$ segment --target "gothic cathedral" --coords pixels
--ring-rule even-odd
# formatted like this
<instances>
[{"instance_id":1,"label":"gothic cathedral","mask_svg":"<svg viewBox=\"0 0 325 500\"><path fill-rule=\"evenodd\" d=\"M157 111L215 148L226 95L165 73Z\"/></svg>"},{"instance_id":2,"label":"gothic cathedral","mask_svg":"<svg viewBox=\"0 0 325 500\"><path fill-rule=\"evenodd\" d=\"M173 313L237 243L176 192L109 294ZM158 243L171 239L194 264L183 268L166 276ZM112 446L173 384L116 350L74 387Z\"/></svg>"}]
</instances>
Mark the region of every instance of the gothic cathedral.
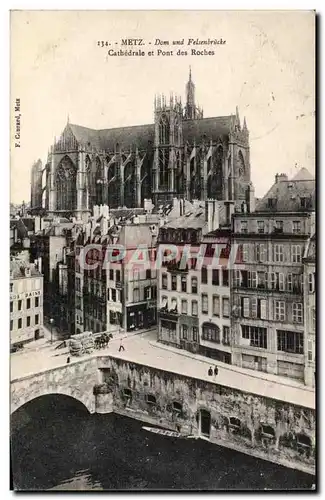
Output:
<instances>
[{"instance_id":1,"label":"gothic cathedral","mask_svg":"<svg viewBox=\"0 0 325 500\"><path fill-rule=\"evenodd\" d=\"M108 129L96 130L73 124L68 122L59 140L53 143L44 170L39 159L32 168L31 189L31 210L45 209L48 213L83 218L84 214L91 212L94 205L107 204L112 208L123 207L142 207L145 198L151 198L154 204L166 203L175 197L203 200L209 199L247 201L252 187L250 180L249 135L245 118L241 127L238 110L232 115L219 117L203 118L203 111L195 104L195 87L190 70L189 79L186 85L186 102L184 108L179 97L172 95L168 99L163 95L154 97L154 124Z\"/></svg>"}]
</instances>

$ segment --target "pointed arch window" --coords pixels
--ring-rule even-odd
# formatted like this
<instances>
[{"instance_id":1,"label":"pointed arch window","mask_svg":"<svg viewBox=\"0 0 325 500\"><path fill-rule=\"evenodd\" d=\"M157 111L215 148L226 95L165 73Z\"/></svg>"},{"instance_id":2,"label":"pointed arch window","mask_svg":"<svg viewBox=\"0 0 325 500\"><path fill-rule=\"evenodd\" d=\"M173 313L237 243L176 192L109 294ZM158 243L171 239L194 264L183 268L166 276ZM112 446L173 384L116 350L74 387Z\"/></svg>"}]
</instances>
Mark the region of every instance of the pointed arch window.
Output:
<instances>
[{"instance_id":1,"label":"pointed arch window","mask_svg":"<svg viewBox=\"0 0 325 500\"><path fill-rule=\"evenodd\" d=\"M169 122L167 115L163 115L160 120L159 125L159 143L162 144L169 144L170 125Z\"/></svg>"},{"instance_id":2,"label":"pointed arch window","mask_svg":"<svg viewBox=\"0 0 325 500\"><path fill-rule=\"evenodd\" d=\"M76 181L76 167L68 156L65 156L60 162L57 169L55 181L56 185L57 203L57 210L61 210L72 211L77 208Z\"/></svg>"}]
</instances>

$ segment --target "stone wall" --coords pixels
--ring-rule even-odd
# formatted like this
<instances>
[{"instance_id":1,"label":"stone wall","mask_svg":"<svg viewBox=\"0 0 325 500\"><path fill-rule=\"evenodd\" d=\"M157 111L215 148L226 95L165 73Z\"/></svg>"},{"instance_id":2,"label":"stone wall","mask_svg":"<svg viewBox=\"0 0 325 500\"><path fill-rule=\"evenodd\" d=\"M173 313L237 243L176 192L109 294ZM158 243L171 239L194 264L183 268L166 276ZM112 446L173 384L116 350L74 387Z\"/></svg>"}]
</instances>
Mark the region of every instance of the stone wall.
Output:
<instances>
[{"instance_id":1,"label":"stone wall","mask_svg":"<svg viewBox=\"0 0 325 500\"><path fill-rule=\"evenodd\" d=\"M96 403L96 411L100 411L104 404L108 404L109 409L113 398L113 412L131 417L160 426L179 431L185 435L199 436L221 445L273 462L314 474L315 470L315 412L310 409L281 402L234 390L220 385L178 375L113 358L98 358L101 384L101 394ZM202 421L205 412L210 418L209 435L202 435Z\"/></svg>"}]
</instances>

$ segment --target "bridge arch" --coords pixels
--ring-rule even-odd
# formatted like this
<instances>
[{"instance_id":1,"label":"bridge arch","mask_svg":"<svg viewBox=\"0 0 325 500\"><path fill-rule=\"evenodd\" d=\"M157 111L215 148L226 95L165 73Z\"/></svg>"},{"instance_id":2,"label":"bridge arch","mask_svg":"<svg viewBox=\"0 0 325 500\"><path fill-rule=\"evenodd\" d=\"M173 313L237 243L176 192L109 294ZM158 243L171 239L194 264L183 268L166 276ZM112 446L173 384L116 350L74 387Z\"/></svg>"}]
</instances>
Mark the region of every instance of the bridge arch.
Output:
<instances>
[{"instance_id":1,"label":"bridge arch","mask_svg":"<svg viewBox=\"0 0 325 500\"><path fill-rule=\"evenodd\" d=\"M11 400L11 414L13 414L20 409L25 406L32 402L47 396L55 397L60 398L61 395L64 398L68 398L75 401L86 408L89 413L94 413L94 397L89 399L88 395L76 394L72 387L72 390L66 390L62 389L54 391L50 389L47 391L42 390L38 391L33 391L25 396L16 399L12 393Z\"/></svg>"}]
</instances>

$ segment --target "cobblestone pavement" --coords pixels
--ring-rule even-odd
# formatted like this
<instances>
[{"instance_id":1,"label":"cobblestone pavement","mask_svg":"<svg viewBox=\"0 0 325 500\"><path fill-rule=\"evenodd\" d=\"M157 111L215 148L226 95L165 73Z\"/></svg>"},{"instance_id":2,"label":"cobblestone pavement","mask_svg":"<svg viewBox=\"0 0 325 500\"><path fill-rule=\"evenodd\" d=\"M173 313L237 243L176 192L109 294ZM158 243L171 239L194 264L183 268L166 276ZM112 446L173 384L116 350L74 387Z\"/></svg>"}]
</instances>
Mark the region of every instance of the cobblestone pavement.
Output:
<instances>
[{"instance_id":1,"label":"cobblestone pavement","mask_svg":"<svg viewBox=\"0 0 325 500\"><path fill-rule=\"evenodd\" d=\"M89 356L108 355L175 373L223 385L242 391L276 399L311 408L315 408L315 392L303 385L285 378L235 367L208 359L182 351L162 345L156 342L157 334L156 330L152 330L142 333L136 332L130 335L121 334L112 339L106 348L96 351L92 354L81 357L71 358L71 363L79 362ZM54 350L60 342L56 342L52 345L47 342L26 350L11 355L11 380L66 364L68 348ZM213 367L217 364L219 371L217 376L208 376L209 365ZM125 350L119 351L121 337Z\"/></svg>"}]
</instances>

